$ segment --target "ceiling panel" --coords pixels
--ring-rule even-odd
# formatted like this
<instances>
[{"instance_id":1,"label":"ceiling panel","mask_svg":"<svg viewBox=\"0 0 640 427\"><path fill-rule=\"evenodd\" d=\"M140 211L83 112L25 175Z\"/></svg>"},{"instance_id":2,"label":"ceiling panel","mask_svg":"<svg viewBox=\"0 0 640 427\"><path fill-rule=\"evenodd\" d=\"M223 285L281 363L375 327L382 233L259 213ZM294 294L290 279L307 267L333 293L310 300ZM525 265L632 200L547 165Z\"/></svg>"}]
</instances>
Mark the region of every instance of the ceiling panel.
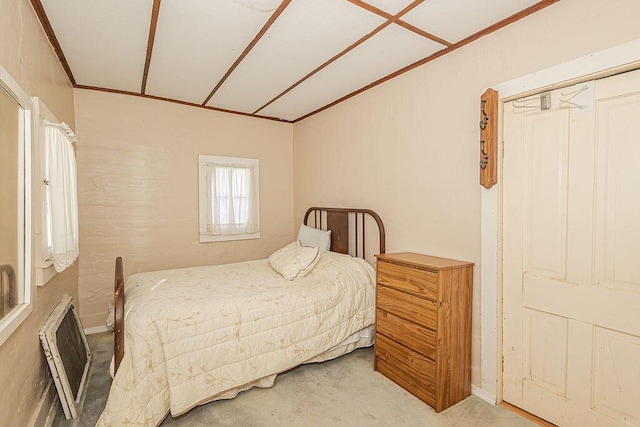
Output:
<instances>
[{"instance_id":1,"label":"ceiling panel","mask_svg":"<svg viewBox=\"0 0 640 427\"><path fill-rule=\"evenodd\" d=\"M266 34L219 89L207 105L243 112L253 112L281 93L293 84L384 22L384 19L344 0L299 0L290 5Z\"/></svg>"},{"instance_id":2,"label":"ceiling panel","mask_svg":"<svg viewBox=\"0 0 640 427\"><path fill-rule=\"evenodd\" d=\"M413 0L366 0L366 2L375 7L379 9L392 15L396 14L402 10L407 6L413 2Z\"/></svg>"},{"instance_id":3,"label":"ceiling panel","mask_svg":"<svg viewBox=\"0 0 640 427\"><path fill-rule=\"evenodd\" d=\"M149 0L130 1L122 0L99 1L95 0L42 0L41 2L74 76L78 84L136 92L140 90L143 75L149 27L153 1Z\"/></svg>"},{"instance_id":4,"label":"ceiling panel","mask_svg":"<svg viewBox=\"0 0 640 427\"><path fill-rule=\"evenodd\" d=\"M453 43L457 42L471 35L476 33L493 24L539 2L539 0L511 0L507 1L501 0L428 0L415 8L402 17L403 20L430 33Z\"/></svg>"},{"instance_id":5,"label":"ceiling panel","mask_svg":"<svg viewBox=\"0 0 640 427\"><path fill-rule=\"evenodd\" d=\"M282 0L221 1L203 0L162 0L159 14L154 47L148 78L146 93L158 96L201 104L220 80L245 49L268 20Z\"/></svg>"},{"instance_id":6,"label":"ceiling panel","mask_svg":"<svg viewBox=\"0 0 640 427\"><path fill-rule=\"evenodd\" d=\"M455 43L534 5L527 13L520 13L519 19L553 4L556 0L355 0L30 0L65 70L74 86L163 98L200 105L207 100L207 106L282 120L294 120L351 96L361 89L384 81L386 77L445 48L444 44ZM418 5L397 21L390 21L368 10L375 7L391 17L414 3ZM386 25L380 32L367 39L381 25ZM148 41L152 55L147 58ZM352 48L360 39L365 42Z\"/></svg>"},{"instance_id":7,"label":"ceiling panel","mask_svg":"<svg viewBox=\"0 0 640 427\"><path fill-rule=\"evenodd\" d=\"M370 39L307 80L263 110L258 114L285 118L289 120L296 119L365 86L371 82L386 76L403 67L428 56L446 47L395 25L391 25Z\"/></svg>"}]
</instances>

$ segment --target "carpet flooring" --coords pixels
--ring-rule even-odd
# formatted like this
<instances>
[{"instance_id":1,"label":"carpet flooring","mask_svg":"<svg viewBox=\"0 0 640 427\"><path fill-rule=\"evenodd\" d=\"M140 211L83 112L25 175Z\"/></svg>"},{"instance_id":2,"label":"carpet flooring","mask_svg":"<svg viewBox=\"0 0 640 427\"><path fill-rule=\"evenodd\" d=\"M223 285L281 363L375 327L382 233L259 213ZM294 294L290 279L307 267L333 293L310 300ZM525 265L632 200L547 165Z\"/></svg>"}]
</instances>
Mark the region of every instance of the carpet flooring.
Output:
<instances>
[{"instance_id":1,"label":"carpet flooring","mask_svg":"<svg viewBox=\"0 0 640 427\"><path fill-rule=\"evenodd\" d=\"M277 376L274 387L267 389L254 388L240 394L234 399L214 402L195 408L183 416L173 418L169 415L162 423L161 427L237 426L242 427L271 427L378 426L479 427L483 426L500 427L531 427L535 424L502 407L491 405L473 396L438 414L428 406L380 374L373 370L373 348L364 348L328 362L303 365ZM112 354L112 333L89 335L88 340L93 356L89 377L87 393L78 420L66 420L60 406L54 422L54 427L93 427L105 406L111 381L108 368Z\"/></svg>"}]
</instances>

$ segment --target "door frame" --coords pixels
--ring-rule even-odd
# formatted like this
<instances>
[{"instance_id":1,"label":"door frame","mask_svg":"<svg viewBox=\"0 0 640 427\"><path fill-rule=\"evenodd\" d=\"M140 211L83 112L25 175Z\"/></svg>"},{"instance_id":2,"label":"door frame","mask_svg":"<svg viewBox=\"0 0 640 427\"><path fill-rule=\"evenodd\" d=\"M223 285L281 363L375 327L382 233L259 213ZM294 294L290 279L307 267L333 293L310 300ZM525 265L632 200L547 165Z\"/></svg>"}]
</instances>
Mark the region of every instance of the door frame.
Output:
<instances>
[{"instance_id":1,"label":"door frame","mask_svg":"<svg viewBox=\"0 0 640 427\"><path fill-rule=\"evenodd\" d=\"M481 388L472 386L473 394L489 403L496 404L502 402L503 377L502 330L503 316L502 249L502 155L498 155L498 183L489 190L481 188L481 282L482 286L481 301L482 314L481 319ZM514 99L540 92L612 75L640 68L640 38L626 43L550 67L546 69L491 86L499 95L499 117L502 124L504 104ZM498 153L504 152L502 125L499 129L499 140Z\"/></svg>"}]
</instances>

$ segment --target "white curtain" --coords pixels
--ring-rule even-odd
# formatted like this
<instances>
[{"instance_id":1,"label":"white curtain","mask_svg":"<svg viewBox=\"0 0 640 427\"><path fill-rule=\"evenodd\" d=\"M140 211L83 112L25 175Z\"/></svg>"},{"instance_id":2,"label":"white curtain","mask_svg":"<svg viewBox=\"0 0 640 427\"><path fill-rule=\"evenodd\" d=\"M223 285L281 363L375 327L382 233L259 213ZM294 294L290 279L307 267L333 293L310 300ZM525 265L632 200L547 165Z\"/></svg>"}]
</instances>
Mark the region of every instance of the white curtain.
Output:
<instances>
[{"instance_id":1,"label":"white curtain","mask_svg":"<svg viewBox=\"0 0 640 427\"><path fill-rule=\"evenodd\" d=\"M77 196L77 178L75 154L72 144L75 140L75 136L66 124L51 124L47 123L45 127L45 152L50 199L50 210L49 215L53 264L56 271L60 272L72 265L79 254L79 238Z\"/></svg>"},{"instance_id":2,"label":"white curtain","mask_svg":"<svg viewBox=\"0 0 640 427\"><path fill-rule=\"evenodd\" d=\"M251 166L244 164L218 163L207 163L207 181L209 192L207 232L211 236L246 234L260 232L258 209L258 197L256 185L258 170L257 166Z\"/></svg>"}]
</instances>

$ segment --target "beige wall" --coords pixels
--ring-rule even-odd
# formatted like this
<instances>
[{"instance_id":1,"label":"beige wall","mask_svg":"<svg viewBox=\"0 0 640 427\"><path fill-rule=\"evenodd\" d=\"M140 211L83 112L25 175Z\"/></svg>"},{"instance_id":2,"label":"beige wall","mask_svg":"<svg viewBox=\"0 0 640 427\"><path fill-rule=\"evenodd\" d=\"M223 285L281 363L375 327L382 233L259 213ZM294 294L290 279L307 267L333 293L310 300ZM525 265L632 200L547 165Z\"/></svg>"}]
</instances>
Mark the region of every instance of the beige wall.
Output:
<instances>
[{"instance_id":1,"label":"beige wall","mask_svg":"<svg viewBox=\"0 0 640 427\"><path fill-rule=\"evenodd\" d=\"M77 265L61 273L44 287L36 290L34 301L34 310L25 321L0 348L0 424L8 426L27 426L33 414L36 403L52 379L39 341L38 332L55 306L65 294L71 294L77 303ZM28 95L40 97L57 117L73 126L74 122L73 93L70 84L45 36L37 18L28 0L0 0L0 64L17 82ZM40 206L34 203L34 221Z\"/></svg>"},{"instance_id":2,"label":"beige wall","mask_svg":"<svg viewBox=\"0 0 640 427\"><path fill-rule=\"evenodd\" d=\"M292 125L129 96L87 90L75 89L77 116L79 195L80 245L82 253L79 284L81 316L86 327L104 325L108 303L112 299L114 258L122 255L126 274L144 271L210 264L217 264L264 258L293 239L293 212ZM258 158L260 162L261 239L233 242L199 243L198 226L198 154Z\"/></svg>"},{"instance_id":3,"label":"beige wall","mask_svg":"<svg viewBox=\"0 0 640 427\"><path fill-rule=\"evenodd\" d=\"M475 262L473 320L473 384L481 387L480 332L480 206L481 188L478 182L479 97L487 87L640 37L640 25L636 22L640 12L640 2L633 0L602 1L598 0L563 0L553 6L456 51L296 124L294 128L294 197L295 219L298 223L309 205L361 206L375 209L381 216L387 229L387 251L414 251Z\"/></svg>"}]
</instances>

